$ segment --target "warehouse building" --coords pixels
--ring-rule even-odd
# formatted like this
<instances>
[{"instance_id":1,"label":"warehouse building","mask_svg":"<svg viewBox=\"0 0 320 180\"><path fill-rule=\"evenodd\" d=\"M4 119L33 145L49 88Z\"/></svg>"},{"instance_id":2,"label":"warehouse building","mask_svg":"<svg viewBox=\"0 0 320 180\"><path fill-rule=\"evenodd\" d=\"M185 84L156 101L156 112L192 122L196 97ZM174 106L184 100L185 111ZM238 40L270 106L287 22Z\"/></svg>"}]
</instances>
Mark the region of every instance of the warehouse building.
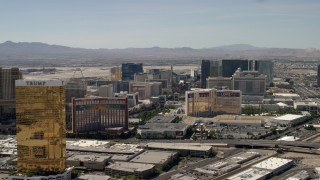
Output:
<instances>
[{"instance_id":1,"label":"warehouse building","mask_svg":"<svg viewBox=\"0 0 320 180\"><path fill-rule=\"evenodd\" d=\"M146 151L132 159L130 162L139 163L152 164L156 166L156 168L162 169L166 167L166 166L170 166L170 164L172 164L177 160L178 154L177 152L169 151L162 151L148 150Z\"/></svg>"},{"instance_id":2,"label":"warehouse building","mask_svg":"<svg viewBox=\"0 0 320 180\"><path fill-rule=\"evenodd\" d=\"M226 179L229 180L262 180L266 179L266 178L270 173L270 171L266 170L250 168L248 169L243 171L235 175L228 178Z\"/></svg>"},{"instance_id":3,"label":"warehouse building","mask_svg":"<svg viewBox=\"0 0 320 180\"><path fill-rule=\"evenodd\" d=\"M293 160L281 158L272 157L267 159L252 166L252 168L263 170L270 171L272 175L278 174L286 170L291 167L294 163L293 164Z\"/></svg>"},{"instance_id":4,"label":"warehouse building","mask_svg":"<svg viewBox=\"0 0 320 180\"><path fill-rule=\"evenodd\" d=\"M108 156L104 156L88 155L82 155L78 154L80 155L73 155L67 158L66 163L66 165L72 167L72 166L77 167L84 167L88 169L95 170L104 170L106 165L107 165L108 160L112 157Z\"/></svg>"},{"instance_id":5,"label":"warehouse building","mask_svg":"<svg viewBox=\"0 0 320 180\"><path fill-rule=\"evenodd\" d=\"M291 167L293 165L293 161L289 159L285 159L281 158L272 157L253 165L248 169L226 179L231 180L262 180L267 179L284 171Z\"/></svg>"},{"instance_id":6,"label":"warehouse building","mask_svg":"<svg viewBox=\"0 0 320 180\"><path fill-rule=\"evenodd\" d=\"M270 119L266 122L269 123L269 124L274 126L281 125L286 125L293 126L300 123L305 121L307 118L307 116L303 115L287 114L285 115L284 115Z\"/></svg>"},{"instance_id":7,"label":"warehouse building","mask_svg":"<svg viewBox=\"0 0 320 180\"><path fill-rule=\"evenodd\" d=\"M137 134L139 134L141 138L151 139L168 138L183 138L187 133L187 131L190 126L190 125L183 123L146 123L145 125L139 126L139 128L137 130Z\"/></svg>"},{"instance_id":8,"label":"warehouse building","mask_svg":"<svg viewBox=\"0 0 320 180\"><path fill-rule=\"evenodd\" d=\"M318 111L318 104L316 102L308 101L295 101L294 104L294 109L296 109L300 111L316 112Z\"/></svg>"},{"instance_id":9,"label":"warehouse building","mask_svg":"<svg viewBox=\"0 0 320 180\"><path fill-rule=\"evenodd\" d=\"M133 175L137 177L139 179L148 179L154 175L155 171L155 166L151 164L136 163L126 162L116 162L113 164L111 164L106 167L106 174L112 176L126 176Z\"/></svg>"},{"instance_id":10,"label":"warehouse building","mask_svg":"<svg viewBox=\"0 0 320 180\"><path fill-rule=\"evenodd\" d=\"M298 172L292 176L286 179L289 180L306 180L311 179L311 177L309 173L307 172L309 171L303 170L302 170Z\"/></svg>"},{"instance_id":11,"label":"warehouse building","mask_svg":"<svg viewBox=\"0 0 320 180\"><path fill-rule=\"evenodd\" d=\"M143 149L138 147L138 145L132 144L121 144L121 143L110 146L109 142L105 141L89 140L80 140L76 141L67 141L67 150L70 151L89 152L103 153L114 154L125 154L130 155L135 154L139 154L145 150Z\"/></svg>"},{"instance_id":12,"label":"warehouse building","mask_svg":"<svg viewBox=\"0 0 320 180\"><path fill-rule=\"evenodd\" d=\"M88 174L84 174L86 175L81 175L75 178L75 180L107 180L111 179L111 177L106 175L100 175Z\"/></svg>"},{"instance_id":13,"label":"warehouse building","mask_svg":"<svg viewBox=\"0 0 320 180\"><path fill-rule=\"evenodd\" d=\"M279 99L286 99L299 100L301 98L300 95L291 93L273 93L274 98Z\"/></svg>"}]
</instances>

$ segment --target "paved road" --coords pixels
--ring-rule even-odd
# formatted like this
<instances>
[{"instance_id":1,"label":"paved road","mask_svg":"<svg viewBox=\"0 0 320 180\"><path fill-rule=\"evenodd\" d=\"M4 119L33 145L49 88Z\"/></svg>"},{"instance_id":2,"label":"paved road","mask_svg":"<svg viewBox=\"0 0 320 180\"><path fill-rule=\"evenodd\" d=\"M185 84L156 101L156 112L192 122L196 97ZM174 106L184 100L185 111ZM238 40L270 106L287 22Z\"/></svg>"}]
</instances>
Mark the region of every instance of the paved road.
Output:
<instances>
[{"instance_id":1,"label":"paved road","mask_svg":"<svg viewBox=\"0 0 320 180\"><path fill-rule=\"evenodd\" d=\"M320 148L320 143L316 142L314 142L296 141L292 142L288 141L284 141L266 140L261 140L241 139L226 139L206 140L197 141L187 140L174 139L172 140L141 140L137 143L144 144L146 144L150 142L163 143L196 143L204 145L208 145L217 146L221 145L236 146L241 146L241 145L245 146L254 147L269 147L273 148L277 145L281 145L285 146L309 148Z\"/></svg>"},{"instance_id":2,"label":"paved road","mask_svg":"<svg viewBox=\"0 0 320 180\"><path fill-rule=\"evenodd\" d=\"M156 180L166 180L170 179L171 176L180 172L189 172L193 169L197 168L198 167L202 167L213 163L217 161L221 160L221 159L217 157L212 157L214 158L208 158L192 164L188 164L188 166L186 167L180 168L177 170L173 170L166 173L164 173L159 176L153 179ZM226 152L224 155L226 157L230 156L237 153L242 152L242 149L234 149L236 150Z\"/></svg>"}]
</instances>

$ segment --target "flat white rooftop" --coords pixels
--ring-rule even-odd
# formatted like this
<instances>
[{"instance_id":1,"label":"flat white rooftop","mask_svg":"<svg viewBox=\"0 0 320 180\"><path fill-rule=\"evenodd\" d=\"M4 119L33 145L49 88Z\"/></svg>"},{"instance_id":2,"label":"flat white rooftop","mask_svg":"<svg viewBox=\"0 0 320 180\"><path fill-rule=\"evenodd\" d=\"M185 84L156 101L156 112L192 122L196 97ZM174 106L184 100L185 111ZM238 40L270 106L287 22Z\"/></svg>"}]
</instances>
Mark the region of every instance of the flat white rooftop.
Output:
<instances>
[{"instance_id":1,"label":"flat white rooftop","mask_svg":"<svg viewBox=\"0 0 320 180\"><path fill-rule=\"evenodd\" d=\"M292 160L288 159L272 157L270 158L269 158L263 161L252 166L252 168L256 168L266 170L272 171L282 167L289 164L293 162Z\"/></svg>"},{"instance_id":2,"label":"flat white rooftop","mask_svg":"<svg viewBox=\"0 0 320 180\"><path fill-rule=\"evenodd\" d=\"M293 136L285 136L280 138L276 141L296 141L300 139L300 138Z\"/></svg>"},{"instance_id":3,"label":"flat white rooftop","mask_svg":"<svg viewBox=\"0 0 320 180\"><path fill-rule=\"evenodd\" d=\"M78 151L85 151L100 152L109 153L116 154L114 153L121 154L134 154L143 151L143 149L142 148L138 148L138 145L132 144L116 144L111 146L109 145L109 141L86 140L81 140L77 141L67 141L67 147L66 145L67 150Z\"/></svg>"},{"instance_id":4,"label":"flat white rooftop","mask_svg":"<svg viewBox=\"0 0 320 180\"><path fill-rule=\"evenodd\" d=\"M273 118L276 120L287 121L291 121L304 117L303 115L288 114L285 115Z\"/></svg>"},{"instance_id":5,"label":"flat white rooftop","mask_svg":"<svg viewBox=\"0 0 320 180\"><path fill-rule=\"evenodd\" d=\"M85 174L87 175L82 175L76 178L75 180L106 180L110 179L110 176L104 175L97 175Z\"/></svg>"},{"instance_id":6,"label":"flat white rooftop","mask_svg":"<svg viewBox=\"0 0 320 180\"><path fill-rule=\"evenodd\" d=\"M278 96L289 97L301 97L297 94L287 93L273 93L274 96Z\"/></svg>"},{"instance_id":7,"label":"flat white rooftop","mask_svg":"<svg viewBox=\"0 0 320 180\"><path fill-rule=\"evenodd\" d=\"M125 162L116 162L113 164L111 164L106 167L108 168L121 171L130 172L140 172L152 169L153 167L154 169L154 165L150 164L137 163Z\"/></svg>"},{"instance_id":8,"label":"flat white rooftop","mask_svg":"<svg viewBox=\"0 0 320 180\"><path fill-rule=\"evenodd\" d=\"M296 174L286 179L289 180L298 180L309 179L310 178L310 174L305 170L303 170L296 173Z\"/></svg>"},{"instance_id":9,"label":"flat white rooftop","mask_svg":"<svg viewBox=\"0 0 320 180\"><path fill-rule=\"evenodd\" d=\"M317 103L312 101L297 101L293 103L296 105L304 105L313 106L317 106Z\"/></svg>"},{"instance_id":10,"label":"flat white rooftop","mask_svg":"<svg viewBox=\"0 0 320 180\"><path fill-rule=\"evenodd\" d=\"M110 142L108 141L89 140L79 140L77 141L67 141L67 145L68 144L71 146L88 147L95 147L107 145Z\"/></svg>"},{"instance_id":11,"label":"flat white rooftop","mask_svg":"<svg viewBox=\"0 0 320 180\"><path fill-rule=\"evenodd\" d=\"M177 154L177 152L167 151L155 151L150 150L146 151L132 159L130 162L146 163L149 164L162 164L166 162L166 161L170 159Z\"/></svg>"},{"instance_id":12,"label":"flat white rooftop","mask_svg":"<svg viewBox=\"0 0 320 180\"><path fill-rule=\"evenodd\" d=\"M73 155L68 158L67 157L67 161L86 161L99 162L103 162L111 158L111 156L103 156L91 155L87 154L89 155Z\"/></svg>"},{"instance_id":13,"label":"flat white rooftop","mask_svg":"<svg viewBox=\"0 0 320 180\"><path fill-rule=\"evenodd\" d=\"M196 168L193 170L201 173L213 175L217 175L218 173L218 171L210 170L200 168Z\"/></svg>"},{"instance_id":14,"label":"flat white rooftop","mask_svg":"<svg viewBox=\"0 0 320 180\"><path fill-rule=\"evenodd\" d=\"M250 168L237 174L226 179L229 180L254 180L262 178L263 180L263 177L267 176L270 172L271 171L258 169Z\"/></svg>"}]
</instances>

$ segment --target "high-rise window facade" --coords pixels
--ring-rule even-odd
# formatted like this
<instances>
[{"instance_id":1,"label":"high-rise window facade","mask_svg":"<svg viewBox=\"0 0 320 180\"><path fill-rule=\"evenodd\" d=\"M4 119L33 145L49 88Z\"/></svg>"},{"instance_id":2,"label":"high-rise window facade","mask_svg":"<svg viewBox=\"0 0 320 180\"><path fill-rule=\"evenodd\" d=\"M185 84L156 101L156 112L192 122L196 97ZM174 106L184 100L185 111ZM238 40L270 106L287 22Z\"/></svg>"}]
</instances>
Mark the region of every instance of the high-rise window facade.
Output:
<instances>
[{"instance_id":1,"label":"high-rise window facade","mask_svg":"<svg viewBox=\"0 0 320 180\"><path fill-rule=\"evenodd\" d=\"M17 138L17 167L19 171L28 171L37 170L47 172L65 172L66 143L65 136L65 102L64 81L38 81L16 80L16 116Z\"/></svg>"},{"instance_id":2,"label":"high-rise window facade","mask_svg":"<svg viewBox=\"0 0 320 180\"><path fill-rule=\"evenodd\" d=\"M78 99L73 99L73 104L72 102L73 110L72 118L73 122L72 124L73 129L73 133L81 133L93 131L100 131L104 132L107 128L120 127L124 128L126 131L128 128L128 102L127 98L80 98Z\"/></svg>"},{"instance_id":3,"label":"high-rise window facade","mask_svg":"<svg viewBox=\"0 0 320 180\"><path fill-rule=\"evenodd\" d=\"M128 81L130 80L134 80L134 74L137 73L143 73L143 64L141 63L124 63L123 65L122 63L121 70L122 76L122 80Z\"/></svg>"},{"instance_id":4,"label":"high-rise window facade","mask_svg":"<svg viewBox=\"0 0 320 180\"><path fill-rule=\"evenodd\" d=\"M206 88L207 84L206 80L210 75L210 64L211 64L210 60L202 60L201 67L201 88Z\"/></svg>"},{"instance_id":5,"label":"high-rise window facade","mask_svg":"<svg viewBox=\"0 0 320 180\"><path fill-rule=\"evenodd\" d=\"M15 80L22 79L22 75L18 68L5 69L1 68L0 69L0 116L14 116L15 114Z\"/></svg>"}]
</instances>

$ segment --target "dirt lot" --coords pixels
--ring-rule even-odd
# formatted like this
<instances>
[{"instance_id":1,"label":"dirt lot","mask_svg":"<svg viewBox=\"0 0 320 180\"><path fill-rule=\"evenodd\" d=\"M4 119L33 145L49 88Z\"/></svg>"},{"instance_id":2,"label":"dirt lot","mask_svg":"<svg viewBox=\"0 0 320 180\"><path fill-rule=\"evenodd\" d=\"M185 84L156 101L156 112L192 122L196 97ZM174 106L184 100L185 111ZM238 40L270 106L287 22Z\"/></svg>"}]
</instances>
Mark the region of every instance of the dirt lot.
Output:
<instances>
[{"instance_id":1,"label":"dirt lot","mask_svg":"<svg viewBox=\"0 0 320 180\"><path fill-rule=\"evenodd\" d=\"M34 79L56 79L67 80L73 77L77 78L81 78L83 73L84 78L85 77L96 77L104 79L109 79L110 73L110 69L111 67L107 66L109 67L55 67L56 71L57 72L51 74L49 73L46 74L42 73L37 73L27 74L23 75L24 78L29 80ZM197 69L199 68L195 65L192 65L188 66L174 66L174 71L190 73L191 68L192 69ZM149 71L147 70L155 68L162 69L170 69L170 66L144 66L144 71ZM79 72L78 69L82 69L82 75L80 70ZM29 68L20 68L24 70ZM37 69L41 69L43 68L39 68Z\"/></svg>"}]
</instances>

